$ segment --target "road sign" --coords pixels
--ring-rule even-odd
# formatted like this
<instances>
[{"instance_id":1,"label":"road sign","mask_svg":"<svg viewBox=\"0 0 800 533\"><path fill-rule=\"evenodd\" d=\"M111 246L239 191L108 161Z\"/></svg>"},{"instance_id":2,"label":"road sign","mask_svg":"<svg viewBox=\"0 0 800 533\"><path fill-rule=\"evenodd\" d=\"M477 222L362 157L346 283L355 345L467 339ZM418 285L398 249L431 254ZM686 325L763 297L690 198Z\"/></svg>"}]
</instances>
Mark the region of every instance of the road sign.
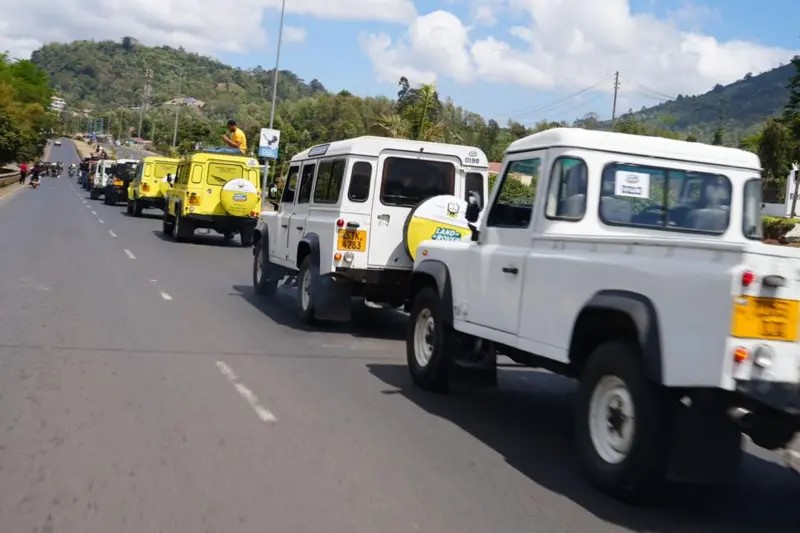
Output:
<instances>
[{"instance_id":1,"label":"road sign","mask_svg":"<svg viewBox=\"0 0 800 533\"><path fill-rule=\"evenodd\" d=\"M262 128L260 134L260 138L258 156L271 159L278 159L280 136L280 131L274 129Z\"/></svg>"}]
</instances>

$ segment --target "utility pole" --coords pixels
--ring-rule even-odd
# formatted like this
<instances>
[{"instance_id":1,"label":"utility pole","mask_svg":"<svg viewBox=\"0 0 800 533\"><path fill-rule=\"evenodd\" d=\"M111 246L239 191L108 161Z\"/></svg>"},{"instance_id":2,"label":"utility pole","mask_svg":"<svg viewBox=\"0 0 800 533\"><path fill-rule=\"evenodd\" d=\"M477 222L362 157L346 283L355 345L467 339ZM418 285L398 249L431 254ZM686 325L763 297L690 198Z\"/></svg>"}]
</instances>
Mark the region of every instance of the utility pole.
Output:
<instances>
[{"instance_id":1,"label":"utility pole","mask_svg":"<svg viewBox=\"0 0 800 533\"><path fill-rule=\"evenodd\" d=\"M611 127L613 132L615 123L617 102L619 87L619 71L616 71L614 78L614 92L612 112Z\"/></svg>"}]
</instances>

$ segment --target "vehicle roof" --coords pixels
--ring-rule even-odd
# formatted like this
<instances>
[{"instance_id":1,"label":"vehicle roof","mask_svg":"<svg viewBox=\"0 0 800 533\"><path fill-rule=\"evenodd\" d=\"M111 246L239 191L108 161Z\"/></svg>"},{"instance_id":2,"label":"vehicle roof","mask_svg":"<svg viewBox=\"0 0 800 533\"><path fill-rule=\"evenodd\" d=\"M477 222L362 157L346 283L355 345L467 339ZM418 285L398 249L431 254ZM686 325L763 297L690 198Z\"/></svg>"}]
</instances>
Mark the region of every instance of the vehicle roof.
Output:
<instances>
[{"instance_id":1,"label":"vehicle roof","mask_svg":"<svg viewBox=\"0 0 800 533\"><path fill-rule=\"evenodd\" d=\"M477 147L432 142L371 136L359 137L326 143L321 143L303 151L294 156L291 161L330 156L356 154L356 155L379 156L384 149L414 152L418 153L421 151L430 153L454 155L462 159L469 157L476 157L480 158L480 163L472 166L488 167L488 161L484 152ZM327 144L328 147L324 154L310 156L308 152Z\"/></svg>"},{"instance_id":2,"label":"vehicle roof","mask_svg":"<svg viewBox=\"0 0 800 533\"><path fill-rule=\"evenodd\" d=\"M180 158L172 158L160 156L146 156L141 159L141 163L159 162L164 163L174 163L176 164L180 162Z\"/></svg>"},{"instance_id":3,"label":"vehicle roof","mask_svg":"<svg viewBox=\"0 0 800 533\"><path fill-rule=\"evenodd\" d=\"M583 148L591 150L616 153L710 164L714 165L761 170L760 160L756 154L744 150L657 137L610 132L588 130L577 128L555 128L528 136L513 142L507 149L507 153L520 152L553 147L566 147Z\"/></svg>"},{"instance_id":4,"label":"vehicle roof","mask_svg":"<svg viewBox=\"0 0 800 533\"><path fill-rule=\"evenodd\" d=\"M197 152L189 155L181 160L185 162L191 161L201 163L212 161L226 161L242 165L259 167L258 160L251 156L243 154L234 154L215 152Z\"/></svg>"},{"instance_id":5,"label":"vehicle roof","mask_svg":"<svg viewBox=\"0 0 800 533\"><path fill-rule=\"evenodd\" d=\"M115 161L118 163L139 163L139 160L133 159L119 159Z\"/></svg>"}]
</instances>

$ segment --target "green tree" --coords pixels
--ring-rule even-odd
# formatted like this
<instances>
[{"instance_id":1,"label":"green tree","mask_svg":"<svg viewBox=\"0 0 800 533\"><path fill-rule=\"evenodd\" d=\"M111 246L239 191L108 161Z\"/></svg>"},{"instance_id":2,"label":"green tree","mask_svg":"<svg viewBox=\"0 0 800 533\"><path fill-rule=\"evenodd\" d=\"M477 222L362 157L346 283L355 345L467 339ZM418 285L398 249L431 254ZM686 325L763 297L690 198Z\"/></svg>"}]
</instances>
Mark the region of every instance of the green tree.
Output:
<instances>
[{"instance_id":1,"label":"green tree","mask_svg":"<svg viewBox=\"0 0 800 533\"><path fill-rule=\"evenodd\" d=\"M791 132L784 124L777 120L769 120L761 132L758 148L758 153L762 166L764 179L769 182L781 186L785 183L786 178L791 170L795 144L792 140Z\"/></svg>"},{"instance_id":2,"label":"green tree","mask_svg":"<svg viewBox=\"0 0 800 533\"><path fill-rule=\"evenodd\" d=\"M724 129L720 126L715 130L712 141L712 145L720 146L724 144Z\"/></svg>"}]
</instances>

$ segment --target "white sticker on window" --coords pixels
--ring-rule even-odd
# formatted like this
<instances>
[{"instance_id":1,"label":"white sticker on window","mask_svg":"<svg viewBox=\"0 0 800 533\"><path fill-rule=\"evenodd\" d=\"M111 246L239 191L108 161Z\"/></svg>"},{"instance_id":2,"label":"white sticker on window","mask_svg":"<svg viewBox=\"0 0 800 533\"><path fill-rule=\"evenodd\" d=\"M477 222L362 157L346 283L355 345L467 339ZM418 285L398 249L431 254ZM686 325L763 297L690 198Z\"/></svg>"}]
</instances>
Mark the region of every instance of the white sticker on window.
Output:
<instances>
[{"instance_id":1,"label":"white sticker on window","mask_svg":"<svg viewBox=\"0 0 800 533\"><path fill-rule=\"evenodd\" d=\"M650 198L650 175L646 173L633 172L627 171L616 171L615 176L615 196L631 197L636 198Z\"/></svg>"}]
</instances>

